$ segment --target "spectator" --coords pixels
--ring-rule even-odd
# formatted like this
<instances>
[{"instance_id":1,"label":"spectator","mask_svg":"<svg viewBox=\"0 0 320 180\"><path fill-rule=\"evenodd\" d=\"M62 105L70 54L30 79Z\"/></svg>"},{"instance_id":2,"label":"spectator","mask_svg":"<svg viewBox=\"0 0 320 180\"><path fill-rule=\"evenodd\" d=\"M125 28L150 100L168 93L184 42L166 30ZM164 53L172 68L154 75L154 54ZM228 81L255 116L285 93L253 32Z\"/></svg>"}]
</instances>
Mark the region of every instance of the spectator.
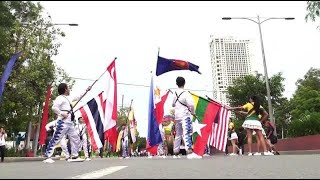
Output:
<instances>
[{"instance_id":1,"label":"spectator","mask_svg":"<svg viewBox=\"0 0 320 180\"><path fill-rule=\"evenodd\" d=\"M16 153L19 149L19 148L22 138L21 134L19 133L16 138L15 149L16 147Z\"/></svg>"},{"instance_id":2,"label":"spectator","mask_svg":"<svg viewBox=\"0 0 320 180\"><path fill-rule=\"evenodd\" d=\"M7 139L7 134L4 129L4 128L1 127L0 130L0 152L1 162L5 161L4 160L5 152L5 144L6 146L5 141L6 137Z\"/></svg>"}]
</instances>

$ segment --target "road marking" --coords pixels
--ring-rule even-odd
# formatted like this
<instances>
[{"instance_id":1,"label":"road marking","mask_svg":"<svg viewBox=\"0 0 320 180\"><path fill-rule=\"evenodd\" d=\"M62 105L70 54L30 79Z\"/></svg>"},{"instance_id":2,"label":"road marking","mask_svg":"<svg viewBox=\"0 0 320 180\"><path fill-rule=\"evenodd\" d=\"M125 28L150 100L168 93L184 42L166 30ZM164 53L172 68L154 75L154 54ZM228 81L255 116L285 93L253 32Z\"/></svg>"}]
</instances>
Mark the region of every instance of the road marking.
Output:
<instances>
[{"instance_id":1,"label":"road marking","mask_svg":"<svg viewBox=\"0 0 320 180\"><path fill-rule=\"evenodd\" d=\"M127 166L112 166L114 167L110 167L103 169L99 170L88 173L87 173L80 175L72 177L71 179L95 179L100 178L107 175L111 174L124 168L129 167Z\"/></svg>"}]
</instances>

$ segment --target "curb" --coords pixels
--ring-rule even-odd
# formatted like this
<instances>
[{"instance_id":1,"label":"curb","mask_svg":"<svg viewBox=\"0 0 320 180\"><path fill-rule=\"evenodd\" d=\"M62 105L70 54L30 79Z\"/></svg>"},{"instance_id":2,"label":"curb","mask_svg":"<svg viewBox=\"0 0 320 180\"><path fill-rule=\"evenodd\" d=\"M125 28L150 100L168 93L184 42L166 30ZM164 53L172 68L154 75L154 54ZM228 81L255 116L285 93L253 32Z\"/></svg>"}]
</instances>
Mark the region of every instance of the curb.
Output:
<instances>
[{"instance_id":1,"label":"curb","mask_svg":"<svg viewBox=\"0 0 320 180\"><path fill-rule=\"evenodd\" d=\"M4 160L4 162L18 162L33 161L42 161L46 159L46 157L5 157ZM61 158L59 157L54 157L51 159L55 160L59 160Z\"/></svg>"}]
</instances>

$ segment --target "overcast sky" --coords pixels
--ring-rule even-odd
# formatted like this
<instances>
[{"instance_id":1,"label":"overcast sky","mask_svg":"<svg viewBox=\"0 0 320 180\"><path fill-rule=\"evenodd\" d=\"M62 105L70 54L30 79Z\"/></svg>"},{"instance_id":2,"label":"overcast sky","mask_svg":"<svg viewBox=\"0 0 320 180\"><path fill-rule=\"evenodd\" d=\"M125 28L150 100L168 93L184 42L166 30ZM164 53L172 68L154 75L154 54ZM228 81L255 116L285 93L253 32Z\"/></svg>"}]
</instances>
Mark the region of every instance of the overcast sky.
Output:
<instances>
[{"instance_id":1,"label":"overcast sky","mask_svg":"<svg viewBox=\"0 0 320 180\"><path fill-rule=\"evenodd\" d=\"M252 40L251 47L254 69L263 74L263 69L258 27L255 23L247 20L238 20L224 21L220 19L225 16L236 17L250 17L255 18L258 14L262 17L295 17L294 21L276 20L271 20L262 24L262 31L269 76L282 71L285 78L285 96L290 98L296 89L295 83L298 78L302 78L311 67L319 68L319 53L320 32L316 28L316 24L311 22L306 23L304 18L306 13L306 2L302 1L246 2L234 2L230 1L222 2L156 2L70 2L48 2L40 1L46 11L51 15L53 23L79 23L78 27L61 26L60 28L68 35L60 40L62 45L59 49L59 55L54 57L54 61L72 77L90 79L96 79L102 74L113 59L117 56L116 71L118 79L118 107L122 102L122 95L124 95L124 106L129 106L132 98L139 132L142 137L147 136L147 124L149 93L149 88L151 77L150 71L155 72L158 50L160 46L160 56L167 58L175 58L189 61L200 66L201 75L195 72L187 71L173 71L155 78L155 83L163 90L170 88L175 88L175 80L178 75L186 78L186 88L202 96L207 95L212 97L212 90L209 41L210 35L225 36L230 36ZM85 91L92 81L77 79L71 93L77 95ZM102 88L101 83L97 83L80 104L89 100L100 92ZM134 84L146 86L133 86L124 84Z\"/></svg>"}]
</instances>

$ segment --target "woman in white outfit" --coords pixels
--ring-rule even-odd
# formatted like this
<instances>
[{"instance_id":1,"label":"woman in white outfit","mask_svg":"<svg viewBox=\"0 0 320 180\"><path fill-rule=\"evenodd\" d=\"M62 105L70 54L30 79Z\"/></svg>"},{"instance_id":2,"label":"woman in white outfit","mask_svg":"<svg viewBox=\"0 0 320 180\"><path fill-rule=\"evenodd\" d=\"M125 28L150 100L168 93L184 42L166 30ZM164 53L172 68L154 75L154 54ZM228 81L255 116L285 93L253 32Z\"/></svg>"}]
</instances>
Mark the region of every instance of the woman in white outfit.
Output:
<instances>
[{"instance_id":1,"label":"woman in white outfit","mask_svg":"<svg viewBox=\"0 0 320 180\"><path fill-rule=\"evenodd\" d=\"M252 156L252 136L254 130L257 134L257 138L259 138L260 142L264 142L265 141L262 133L262 123L260 122L263 122L267 119L268 115L264 108L260 105L260 101L258 97L256 96L251 96L248 103L242 106L238 107L231 107L228 109L232 110L236 110L240 111L244 110L248 113L242 126L242 127L246 129L247 133L248 147L248 156ZM261 143L264 151L264 155L273 155L272 153L267 151L266 145L265 143ZM262 117L260 121L258 116L259 116L261 113Z\"/></svg>"}]
</instances>

